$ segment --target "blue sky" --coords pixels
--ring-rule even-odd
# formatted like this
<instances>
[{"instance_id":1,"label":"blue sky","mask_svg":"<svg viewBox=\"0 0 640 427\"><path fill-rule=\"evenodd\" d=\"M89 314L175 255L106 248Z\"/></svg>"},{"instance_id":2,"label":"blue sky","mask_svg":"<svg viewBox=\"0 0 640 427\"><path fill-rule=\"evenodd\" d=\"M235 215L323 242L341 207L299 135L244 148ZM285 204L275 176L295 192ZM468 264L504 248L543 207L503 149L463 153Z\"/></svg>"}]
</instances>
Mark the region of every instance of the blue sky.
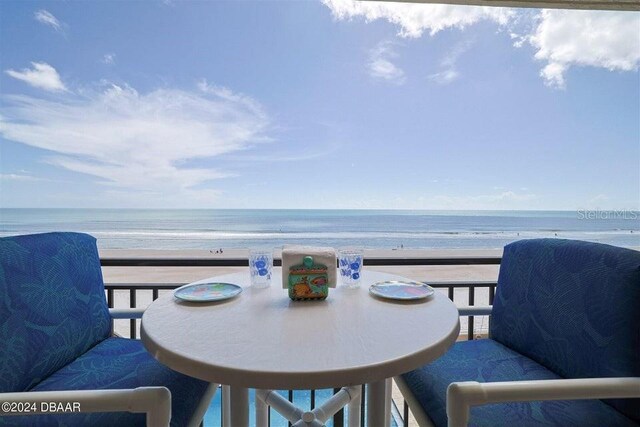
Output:
<instances>
[{"instance_id":1,"label":"blue sky","mask_svg":"<svg viewBox=\"0 0 640 427\"><path fill-rule=\"evenodd\" d=\"M297 208L517 209L640 209L640 13L550 11L355 2L348 0L319 1L121 2L0 2L0 202L2 207Z\"/></svg>"}]
</instances>

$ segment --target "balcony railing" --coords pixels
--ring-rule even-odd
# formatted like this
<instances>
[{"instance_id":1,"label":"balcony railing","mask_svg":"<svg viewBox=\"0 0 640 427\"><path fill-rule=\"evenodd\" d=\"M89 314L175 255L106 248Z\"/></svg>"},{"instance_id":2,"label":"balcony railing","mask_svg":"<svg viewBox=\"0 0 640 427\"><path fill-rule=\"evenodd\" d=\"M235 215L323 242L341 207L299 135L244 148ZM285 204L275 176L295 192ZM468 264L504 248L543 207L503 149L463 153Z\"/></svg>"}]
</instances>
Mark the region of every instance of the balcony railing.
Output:
<instances>
[{"instance_id":1,"label":"balcony railing","mask_svg":"<svg viewBox=\"0 0 640 427\"><path fill-rule=\"evenodd\" d=\"M248 260L244 258L211 259L206 258L129 258L105 257L100 259L102 267L248 267ZM392 267L415 266L460 266L483 265L499 265L501 261L501 256L455 256L457 257L387 258L365 258L364 266ZM152 300L157 299L162 291L171 291L185 283L105 283L109 308L115 305L115 291L128 293L129 308L137 307L139 292L150 294ZM442 291L446 289L449 299L456 303L456 290L466 290L467 298L465 305L474 306L478 290L488 290L488 304L493 304L497 280L465 280L463 281L428 281L429 285ZM402 403L403 409L401 415L393 403L394 418L399 425L409 426L409 409L406 401ZM467 326L466 339L471 340L475 338L476 327L475 322L475 316L467 316ZM139 321L129 319L129 337L135 339L138 335ZM345 423L344 411L340 411L333 417L333 427L343 427ZM312 409L316 406L316 390L310 390L310 405ZM365 404L364 387L363 389L361 425L364 425ZM294 399L293 390L288 390L287 395L290 401ZM274 266L281 266L281 259L274 259Z\"/></svg>"}]
</instances>

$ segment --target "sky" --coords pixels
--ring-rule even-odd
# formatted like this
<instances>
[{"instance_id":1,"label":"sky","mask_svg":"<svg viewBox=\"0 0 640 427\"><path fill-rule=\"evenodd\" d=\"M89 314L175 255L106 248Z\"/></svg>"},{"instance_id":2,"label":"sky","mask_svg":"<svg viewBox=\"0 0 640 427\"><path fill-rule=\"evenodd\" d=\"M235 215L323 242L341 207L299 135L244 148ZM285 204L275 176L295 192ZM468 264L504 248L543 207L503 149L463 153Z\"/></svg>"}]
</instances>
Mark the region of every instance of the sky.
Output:
<instances>
[{"instance_id":1,"label":"sky","mask_svg":"<svg viewBox=\"0 0 640 427\"><path fill-rule=\"evenodd\" d=\"M332 0L302 1L155 1L47 2L3 0L0 4L0 207L167 208L535 209L539 210L640 209L640 13L515 9Z\"/></svg>"}]
</instances>

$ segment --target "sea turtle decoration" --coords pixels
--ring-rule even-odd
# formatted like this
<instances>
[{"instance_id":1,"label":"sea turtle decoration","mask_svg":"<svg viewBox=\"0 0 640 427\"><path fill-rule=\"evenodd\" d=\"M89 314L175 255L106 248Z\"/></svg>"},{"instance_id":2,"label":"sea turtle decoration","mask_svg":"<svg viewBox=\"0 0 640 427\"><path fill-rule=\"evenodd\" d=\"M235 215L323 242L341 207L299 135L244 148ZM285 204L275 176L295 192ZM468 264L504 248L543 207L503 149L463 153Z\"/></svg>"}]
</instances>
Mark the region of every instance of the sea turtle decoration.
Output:
<instances>
[{"instance_id":1,"label":"sea turtle decoration","mask_svg":"<svg viewBox=\"0 0 640 427\"><path fill-rule=\"evenodd\" d=\"M297 265L290 267L289 271L288 292L290 299L295 301L304 300L323 300L327 298L328 294L328 279L327 266L322 264L314 264L314 259L310 256L304 256L302 264Z\"/></svg>"}]
</instances>

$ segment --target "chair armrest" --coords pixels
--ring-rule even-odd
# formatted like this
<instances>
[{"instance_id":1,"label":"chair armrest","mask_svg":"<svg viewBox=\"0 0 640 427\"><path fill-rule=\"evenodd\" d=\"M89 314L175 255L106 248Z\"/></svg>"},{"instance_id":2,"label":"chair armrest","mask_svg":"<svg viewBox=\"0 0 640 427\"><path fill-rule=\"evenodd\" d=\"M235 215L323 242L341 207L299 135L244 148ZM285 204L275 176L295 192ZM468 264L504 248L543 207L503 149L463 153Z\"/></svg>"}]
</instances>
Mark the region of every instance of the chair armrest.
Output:
<instances>
[{"instance_id":1,"label":"chair armrest","mask_svg":"<svg viewBox=\"0 0 640 427\"><path fill-rule=\"evenodd\" d=\"M491 403L497 403L515 401L564 400L587 399L624 398L635 398L640 397L640 377L630 377L626 378L593 378L521 381L480 383L474 381L453 383L448 386L446 408L448 419L448 427L467 427L470 407Z\"/></svg>"},{"instance_id":2,"label":"chair armrest","mask_svg":"<svg viewBox=\"0 0 640 427\"><path fill-rule=\"evenodd\" d=\"M0 393L0 399L2 403L1 416L19 415L83 413L102 412L119 412L146 413L146 423L148 427L161 426L169 426L171 415L171 393L166 387L141 387L133 389L102 390L47 391L35 392ZM11 408L14 403L19 404L18 408L23 409L28 406L29 410L12 411ZM51 410L52 407L57 409Z\"/></svg>"},{"instance_id":3,"label":"chair armrest","mask_svg":"<svg viewBox=\"0 0 640 427\"><path fill-rule=\"evenodd\" d=\"M458 307L459 315L462 316L489 315L490 315L492 311L493 306L462 306Z\"/></svg>"},{"instance_id":4,"label":"chair armrest","mask_svg":"<svg viewBox=\"0 0 640 427\"><path fill-rule=\"evenodd\" d=\"M118 309L110 308L109 313L113 319L138 319L142 318L142 316L145 310L144 308L126 308Z\"/></svg>"}]
</instances>

